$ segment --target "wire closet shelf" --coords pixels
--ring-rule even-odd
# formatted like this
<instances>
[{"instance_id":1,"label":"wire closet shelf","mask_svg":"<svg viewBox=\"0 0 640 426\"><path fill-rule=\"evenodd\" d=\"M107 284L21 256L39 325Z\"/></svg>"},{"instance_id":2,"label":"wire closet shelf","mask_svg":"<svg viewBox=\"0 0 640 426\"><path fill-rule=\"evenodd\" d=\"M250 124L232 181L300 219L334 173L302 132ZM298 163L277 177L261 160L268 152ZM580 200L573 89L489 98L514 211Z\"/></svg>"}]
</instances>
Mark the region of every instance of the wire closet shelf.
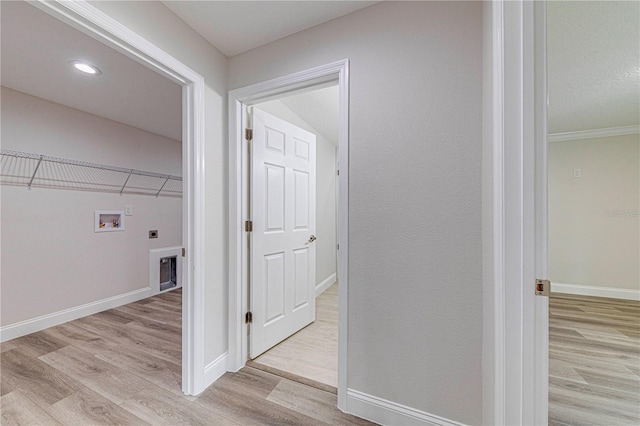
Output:
<instances>
[{"instance_id":1,"label":"wire closet shelf","mask_svg":"<svg viewBox=\"0 0 640 426\"><path fill-rule=\"evenodd\" d=\"M5 185L45 188L49 188L111 193L146 195L178 198L182 196L182 178L177 176L74 160L11 150L1 149L1 176L0 184Z\"/></svg>"}]
</instances>

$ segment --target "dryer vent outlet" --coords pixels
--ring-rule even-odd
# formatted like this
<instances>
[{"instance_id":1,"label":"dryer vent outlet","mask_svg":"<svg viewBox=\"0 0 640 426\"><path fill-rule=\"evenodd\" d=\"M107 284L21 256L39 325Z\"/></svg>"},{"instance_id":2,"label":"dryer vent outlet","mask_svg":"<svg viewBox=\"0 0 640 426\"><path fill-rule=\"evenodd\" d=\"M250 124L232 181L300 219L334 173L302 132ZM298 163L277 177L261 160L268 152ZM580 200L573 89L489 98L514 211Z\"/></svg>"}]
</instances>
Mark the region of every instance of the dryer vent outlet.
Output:
<instances>
[{"instance_id":1,"label":"dryer vent outlet","mask_svg":"<svg viewBox=\"0 0 640 426\"><path fill-rule=\"evenodd\" d=\"M177 256L172 256L168 257L164 257L160 259L160 275L159 273L160 281L160 291L168 290L177 286Z\"/></svg>"}]
</instances>

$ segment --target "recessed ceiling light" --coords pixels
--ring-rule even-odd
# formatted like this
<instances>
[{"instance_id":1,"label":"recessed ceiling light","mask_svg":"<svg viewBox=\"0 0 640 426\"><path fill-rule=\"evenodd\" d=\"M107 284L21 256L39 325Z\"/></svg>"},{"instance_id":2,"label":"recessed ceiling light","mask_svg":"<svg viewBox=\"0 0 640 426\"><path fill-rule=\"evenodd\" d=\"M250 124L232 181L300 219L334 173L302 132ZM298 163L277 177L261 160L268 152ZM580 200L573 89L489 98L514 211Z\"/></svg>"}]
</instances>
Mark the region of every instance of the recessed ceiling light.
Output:
<instances>
[{"instance_id":1,"label":"recessed ceiling light","mask_svg":"<svg viewBox=\"0 0 640 426\"><path fill-rule=\"evenodd\" d=\"M76 69L80 71L88 74L97 75L101 74L101 70L94 66L82 61L73 60L68 62L76 68Z\"/></svg>"}]
</instances>

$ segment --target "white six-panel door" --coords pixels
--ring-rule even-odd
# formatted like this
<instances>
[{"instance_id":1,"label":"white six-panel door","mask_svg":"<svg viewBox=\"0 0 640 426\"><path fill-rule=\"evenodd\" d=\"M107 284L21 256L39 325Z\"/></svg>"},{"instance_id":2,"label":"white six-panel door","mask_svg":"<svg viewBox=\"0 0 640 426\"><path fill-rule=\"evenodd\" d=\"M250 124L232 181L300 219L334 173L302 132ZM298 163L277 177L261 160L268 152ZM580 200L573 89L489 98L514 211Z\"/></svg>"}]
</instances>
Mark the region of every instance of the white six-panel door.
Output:
<instances>
[{"instance_id":1,"label":"white six-panel door","mask_svg":"<svg viewBox=\"0 0 640 426\"><path fill-rule=\"evenodd\" d=\"M251 144L250 208L253 230L250 234L250 302L253 320L250 331L250 357L254 358L315 320L315 269L316 195L316 139L315 135L254 107L253 116L253 140Z\"/></svg>"}]
</instances>

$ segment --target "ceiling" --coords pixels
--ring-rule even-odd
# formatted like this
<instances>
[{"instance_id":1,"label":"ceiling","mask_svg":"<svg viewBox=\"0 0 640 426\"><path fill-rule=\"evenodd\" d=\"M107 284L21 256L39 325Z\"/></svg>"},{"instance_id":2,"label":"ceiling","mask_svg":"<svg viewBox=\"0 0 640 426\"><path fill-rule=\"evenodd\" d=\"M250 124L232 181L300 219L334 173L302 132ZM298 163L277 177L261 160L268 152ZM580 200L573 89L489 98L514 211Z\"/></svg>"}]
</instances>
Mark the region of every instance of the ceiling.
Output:
<instances>
[{"instance_id":1,"label":"ceiling","mask_svg":"<svg viewBox=\"0 0 640 426\"><path fill-rule=\"evenodd\" d=\"M285 98L279 99L283 104L295 113L330 142L336 146L338 141L339 105L339 87L336 85L330 87L297 94Z\"/></svg>"},{"instance_id":2,"label":"ceiling","mask_svg":"<svg viewBox=\"0 0 640 426\"><path fill-rule=\"evenodd\" d=\"M133 60L24 2L13 2L1 1L1 85L9 88L132 126L176 140L181 140L182 104L181 87ZM72 68L67 61L76 59L86 60L101 69L102 75L94 76L81 73Z\"/></svg>"},{"instance_id":3,"label":"ceiling","mask_svg":"<svg viewBox=\"0 0 640 426\"><path fill-rule=\"evenodd\" d=\"M640 124L640 2L616 1L574 2L570 1L556 2L547 2L548 87L549 99L548 122L550 133L568 132L626 126Z\"/></svg>"},{"instance_id":4,"label":"ceiling","mask_svg":"<svg viewBox=\"0 0 640 426\"><path fill-rule=\"evenodd\" d=\"M181 87L136 62L26 3L1 1L1 82L4 86L174 139L181 140ZM549 132L554 133L635 125L640 123L640 2L548 2L548 60ZM231 56L377 3L372 1L165 1L164 4L225 54ZM102 69L102 75L95 77L80 74L69 66L68 60L85 59ZM305 119L316 128L330 133L331 124L317 122L329 117L329 113L317 114L309 113ZM318 99L289 98L282 101L289 107L305 114L303 104L317 105ZM311 92L298 96L311 98L316 96Z\"/></svg>"},{"instance_id":5,"label":"ceiling","mask_svg":"<svg viewBox=\"0 0 640 426\"><path fill-rule=\"evenodd\" d=\"M230 57L277 40L377 3L379 1L328 1L162 1L166 6L225 55Z\"/></svg>"}]
</instances>

